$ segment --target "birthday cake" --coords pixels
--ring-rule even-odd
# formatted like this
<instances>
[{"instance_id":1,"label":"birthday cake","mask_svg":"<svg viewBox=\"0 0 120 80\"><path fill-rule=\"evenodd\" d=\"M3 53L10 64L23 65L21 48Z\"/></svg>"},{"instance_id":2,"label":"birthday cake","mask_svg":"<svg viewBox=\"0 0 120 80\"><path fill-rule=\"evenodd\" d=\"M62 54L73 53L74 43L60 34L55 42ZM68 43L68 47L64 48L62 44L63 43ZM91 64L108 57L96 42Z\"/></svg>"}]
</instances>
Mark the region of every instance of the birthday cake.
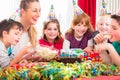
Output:
<instances>
[{"instance_id":1,"label":"birthday cake","mask_svg":"<svg viewBox=\"0 0 120 80\"><path fill-rule=\"evenodd\" d=\"M94 61L100 61L100 58L99 53L91 51L90 52L86 51L83 51L82 49L74 48L76 49L71 49L67 51L68 50L61 50L60 53L60 58L57 60L60 62L68 63L72 63L77 62L75 61L81 62L89 60Z\"/></svg>"}]
</instances>

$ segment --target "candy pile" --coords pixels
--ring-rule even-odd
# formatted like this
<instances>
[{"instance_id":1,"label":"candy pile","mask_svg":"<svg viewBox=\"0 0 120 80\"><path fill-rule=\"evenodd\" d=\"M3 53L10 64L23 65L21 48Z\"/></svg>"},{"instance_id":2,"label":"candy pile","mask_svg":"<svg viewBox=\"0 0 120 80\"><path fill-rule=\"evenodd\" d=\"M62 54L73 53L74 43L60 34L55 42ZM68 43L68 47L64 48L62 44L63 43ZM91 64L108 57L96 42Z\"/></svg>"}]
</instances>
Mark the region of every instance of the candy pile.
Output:
<instances>
[{"instance_id":1,"label":"candy pile","mask_svg":"<svg viewBox=\"0 0 120 80\"><path fill-rule=\"evenodd\" d=\"M79 78L84 77L91 78L96 76L107 75L107 76L112 75L116 75L120 76L120 66L110 65L104 64L100 62L95 62L87 61L79 63L77 62L73 64L69 63L65 64L61 62L61 63L54 61L50 61L52 62L40 62L39 65L34 66L30 67L25 66L27 65L21 66L18 67L20 68L13 68L16 66L12 67L0 68L0 80L70 80L74 78Z\"/></svg>"}]
</instances>

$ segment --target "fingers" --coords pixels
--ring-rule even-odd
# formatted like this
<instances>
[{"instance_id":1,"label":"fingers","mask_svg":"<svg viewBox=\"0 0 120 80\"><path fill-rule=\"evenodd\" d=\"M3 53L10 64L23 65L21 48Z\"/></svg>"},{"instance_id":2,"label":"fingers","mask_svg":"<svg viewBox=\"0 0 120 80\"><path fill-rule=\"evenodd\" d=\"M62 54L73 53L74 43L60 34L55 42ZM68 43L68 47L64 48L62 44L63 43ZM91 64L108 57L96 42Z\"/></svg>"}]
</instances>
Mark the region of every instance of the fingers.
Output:
<instances>
[{"instance_id":1,"label":"fingers","mask_svg":"<svg viewBox=\"0 0 120 80\"><path fill-rule=\"evenodd\" d=\"M103 42L104 40L104 36L101 34L97 34L94 38L95 42L98 44Z\"/></svg>"},{"instance_id":2,"label":"fingers","mask_svg":"<svg viewBox=\"0 0 120 80\"><path fill-rule=\"evenodd\" d=\"M18 63L22 65L28 64L28 62L25 58L24 60L22 60Z\"/></svg>"}]
</instances>

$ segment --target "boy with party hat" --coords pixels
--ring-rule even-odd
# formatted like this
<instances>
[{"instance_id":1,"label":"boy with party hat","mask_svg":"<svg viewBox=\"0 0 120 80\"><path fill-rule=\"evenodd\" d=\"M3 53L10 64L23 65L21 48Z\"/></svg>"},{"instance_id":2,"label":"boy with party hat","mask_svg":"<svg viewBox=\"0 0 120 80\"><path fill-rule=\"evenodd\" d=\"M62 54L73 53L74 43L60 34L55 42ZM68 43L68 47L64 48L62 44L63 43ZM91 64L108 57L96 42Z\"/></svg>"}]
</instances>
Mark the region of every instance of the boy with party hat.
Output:
<instances>
[{"instance_id":1,"label":"boy with party hat","mask_svg":"<svg viewBox=\"0 0 120 80\"><path fill-rule=\"evenodd\" d=\"M111 43L109 40L110 37L109 32L111 21L111 17L110 19L111 15L112 14L108 13L107 6L107 1L106 0L102 0L102 6L101 13L97 20L96 27L96 31L94 31L92 35L93 41L93 50L97 51L98 48L97 47L98 44L105 43ZM100 54L102 61L106 63L111 63L111 61L109 57L108 59L109 53L110 52L106 51L101 52L105 54Z\"/></svg>"},{"instance_id":2,"label":"boy with party hat","mask_svg":"<svg viewBox=\"0 0 120 80\"><path fill-rule=\"evenodd\" d=\"M106 0L102 0L102 9L101 9L101 13L100 16L97 18L97 23L96 23L96 31L93 33L92 37L95 39L97 38L94 38L97 34L99 35L98 33L100 33L100 35L104 35L105 38L109 38L110 37L108 32L110 27L111 19L110 19L111 13L108 12L108 10L107 10L107 3ZM95 40L96 41L96 43L101 43L104 42L104 38L102 39L101 38L98 38L98 40ZM99 40L100 39L100 40Z\"/></svg>"},{"instance_id":3,"label":"boy with party hat","mask_svg":"<svg viewBox=\"0 0 120 80\"><path fill-rule=\"evenodd\" d=\"M105 53L102 53L102 52L107 50L109 53L109 54L106 58L109 59L110 59L111 63L117 65L119 65L120 67L120 33L119 35L120 27L120 16L115 14L116 15L111 15L111 20L112 18L111 22L111 26L109 31L111 36L109 40L113 43L112 44L108 43L102 43L97 45L97 51L101 52L100 53L100 54L105 55ZM102 59L106 59L104 58L102 58Z\"/></svg>"}]
</instances>

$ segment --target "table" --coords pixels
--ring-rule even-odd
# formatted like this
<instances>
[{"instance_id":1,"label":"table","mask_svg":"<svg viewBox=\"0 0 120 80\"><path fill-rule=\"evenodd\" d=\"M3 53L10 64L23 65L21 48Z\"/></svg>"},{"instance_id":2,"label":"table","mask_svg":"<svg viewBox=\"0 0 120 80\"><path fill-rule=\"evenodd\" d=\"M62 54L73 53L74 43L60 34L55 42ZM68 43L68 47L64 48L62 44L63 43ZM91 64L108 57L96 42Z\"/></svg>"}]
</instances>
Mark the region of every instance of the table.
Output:
<instances>
[{"instance_id":1,"label":"table","mask_svg":"<svg viewBox=\"0 0 120 80\"><path fill-rule=\"evenodd\" d=\"M101 77L89 78L78 78L74 80L120 80L120 76L99 76Z\"/></svg>"}]
</instances>

